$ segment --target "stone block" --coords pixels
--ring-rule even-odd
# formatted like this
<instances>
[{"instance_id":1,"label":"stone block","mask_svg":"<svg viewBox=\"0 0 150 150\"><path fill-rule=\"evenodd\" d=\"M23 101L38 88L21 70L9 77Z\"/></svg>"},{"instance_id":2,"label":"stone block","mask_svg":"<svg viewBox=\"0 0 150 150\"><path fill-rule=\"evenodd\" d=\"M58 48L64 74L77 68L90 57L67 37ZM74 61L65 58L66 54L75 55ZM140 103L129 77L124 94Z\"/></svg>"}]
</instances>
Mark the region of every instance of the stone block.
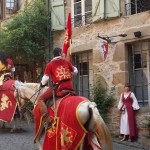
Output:
<instances>
[{"instance_id":1,"label":"stone block","mask_svg":"<svg viewBox=\"0 0 150 150\"><path fill-rule=\"evenodd\" d=\"M121 44L117 44L116 47L113 57L112 61L118 62L119 61L123 61L127 60L126 54L127 56L125 49L125 44L123 43L119 43Z\"/></svg>"},{"instance_id":2,"label":"stone block","mask_svg":"<svg viewBox=\"0 0 150 150\"><path fill-rule=\"evenodd\" d=\"M113 79L112 84L117 85L117 84L121 84L125 85L126 82L127 72L120 72L113 74Z\"/></svg>"},{"instance_id":3,"label":"stone block","mask_svg":"<svg viewBox=\"0 0 150 150\"><path fill-rule=\"evenodd\" d=\"M94 46L95 48L96 42L97 41L94 41L89 43L83 44L81 44L77 46L74 46L72 50L73 53L78 52L83 52L84 50L84 52L88 50L93 50Z\"/></svg>"},{"instance_id":4,"label":"stone block","mask_svg":"<svg viewBox=\"0 0 150 150\"><path fill-rule=\"evenodd\" d=\"M128 63L127 62L124 62L120 63L120 70L123 71L127 71L128 67L127 69L128 65Z\"/></svg>"}]
</instances>

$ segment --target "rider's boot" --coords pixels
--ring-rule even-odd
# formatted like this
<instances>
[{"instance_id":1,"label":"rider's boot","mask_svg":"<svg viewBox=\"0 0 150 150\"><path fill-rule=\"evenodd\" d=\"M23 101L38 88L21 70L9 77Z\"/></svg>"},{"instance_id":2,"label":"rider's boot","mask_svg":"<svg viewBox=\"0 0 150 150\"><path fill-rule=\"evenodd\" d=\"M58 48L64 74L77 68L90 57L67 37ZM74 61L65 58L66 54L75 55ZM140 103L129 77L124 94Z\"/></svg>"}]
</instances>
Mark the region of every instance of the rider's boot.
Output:
<instances>
[{"instance_id":1,"label":"rider's boot","mask_svg":"<svg viewBox=\"0 0 150 150\"><path fill-rule=\"evenodd\" d=\"M49 130L47 129L51 128L52 122L52 120L48 112L47 107L44 101L40 99L37 101L38 108L39 107L42 118L42 122L46 130Z\"/></svg>"}]
</instances>

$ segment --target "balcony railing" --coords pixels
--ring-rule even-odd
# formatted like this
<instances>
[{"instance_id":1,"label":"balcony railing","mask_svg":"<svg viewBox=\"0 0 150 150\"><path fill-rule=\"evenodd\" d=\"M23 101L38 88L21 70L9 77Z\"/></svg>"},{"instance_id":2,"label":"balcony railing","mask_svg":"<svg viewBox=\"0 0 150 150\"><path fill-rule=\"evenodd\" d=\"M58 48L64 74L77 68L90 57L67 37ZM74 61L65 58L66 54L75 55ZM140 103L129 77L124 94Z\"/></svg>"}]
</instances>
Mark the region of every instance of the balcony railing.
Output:
<instances>
[{"instance_id":1,"label":"balcony railing","mask_svg":"<svg viewBox=\"0 0 150 150\"><path fill-rule=\"evenodd\" d=\"M74 18L72 18L72 23L73 27L79 27L91 24L92 22L92 14L87 14L85 15L81 16L83 15L74 16Z\"/></svg>"},{"instance_id":2,"label":"balcony railing","mask_svg":"<svg viewBox=\"0 0 150 150\"><path fill-rule=\"evenodd\" d=\"M143 12L150 10L150 0L136 0L130 3L126 3L125 6L126 15L131 15Z\"/></svg>"}]
</instances>

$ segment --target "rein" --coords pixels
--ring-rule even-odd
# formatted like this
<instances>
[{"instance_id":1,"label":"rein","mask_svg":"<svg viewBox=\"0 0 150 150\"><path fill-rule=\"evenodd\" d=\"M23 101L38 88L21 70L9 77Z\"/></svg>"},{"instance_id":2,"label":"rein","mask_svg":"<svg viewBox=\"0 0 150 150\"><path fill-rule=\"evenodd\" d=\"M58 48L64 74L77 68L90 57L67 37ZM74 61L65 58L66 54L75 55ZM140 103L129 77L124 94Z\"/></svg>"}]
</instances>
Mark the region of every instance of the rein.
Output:
<instances>
[{"instance_id":1,"label":"rein","mask_svg":"<svg viewBox=\"0 0 150 150\"><path fill-rule=\"evenodd\" d=\"M27 107L30 103L32 101L30 101L37 93L38 91L38 94L33 103L35 105L36 100L40 92L41 88L39 88L29 99L23 98L19 93L19 89L16 89L17 94L18 102L20 106L21 111L26 110L27 110L32 113ZM23 106L21 106L21 102L20 98L25 100L25 102Z\"/></svg>"}]
</instances>

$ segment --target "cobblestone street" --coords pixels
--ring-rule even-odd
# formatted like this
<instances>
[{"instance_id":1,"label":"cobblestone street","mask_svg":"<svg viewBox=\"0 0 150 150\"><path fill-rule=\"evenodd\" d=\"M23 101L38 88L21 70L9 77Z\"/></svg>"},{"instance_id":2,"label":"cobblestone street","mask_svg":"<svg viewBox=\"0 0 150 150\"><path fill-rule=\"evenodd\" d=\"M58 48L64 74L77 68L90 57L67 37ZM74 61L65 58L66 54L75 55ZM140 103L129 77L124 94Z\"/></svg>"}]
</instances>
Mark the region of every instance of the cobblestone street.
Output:
<instances>
[{"instance_id":1,"label":"cobblestone street","mask_svg":"<svg viewBox=\"0 0 150 150\"><path fill-rule=\"evenodd\" d=\"M37 150L37 149L36 145L33 144L34 132L34 125L32 122L30 125L26 124L28 123L24 121L20 124L22 124L23 130L15 133L10 133L10 125L7 124L7 128L5 129L0 129L0 150ZM113 150L148 150L148 149L140 147L141 146L136 143L133 143L131 144L127 142L122 142L124 143L119 142L116 138L113 143Z\"/></svg>"}]
</instances>

